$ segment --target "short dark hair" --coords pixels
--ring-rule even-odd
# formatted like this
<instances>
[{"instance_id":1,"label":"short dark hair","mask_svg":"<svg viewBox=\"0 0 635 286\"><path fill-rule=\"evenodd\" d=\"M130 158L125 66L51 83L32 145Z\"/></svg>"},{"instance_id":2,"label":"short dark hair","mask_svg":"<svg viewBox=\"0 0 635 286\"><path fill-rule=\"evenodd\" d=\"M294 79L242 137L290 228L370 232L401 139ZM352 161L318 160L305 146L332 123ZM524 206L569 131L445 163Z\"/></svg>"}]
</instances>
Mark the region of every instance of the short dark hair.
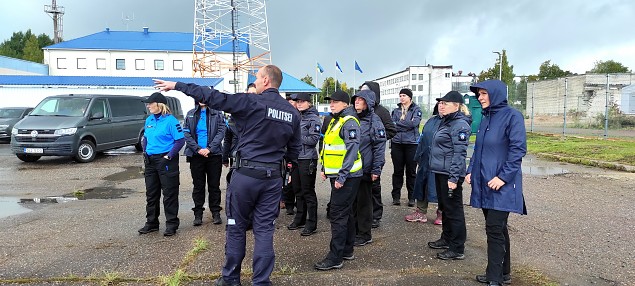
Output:
<instances>
[{"instance_id":1,"label":"short dark hair","mask_svg":"<svg viewBox=\"0 0 635 286\"><path fill-rule=\"evenodd\" d=\"M269 79L271 82L271 86L275 88L279 88L283 79L282 73L280 69L277 66L273 65L267 65L262 68L264 73Z\"/></svg>"}]
</instances>

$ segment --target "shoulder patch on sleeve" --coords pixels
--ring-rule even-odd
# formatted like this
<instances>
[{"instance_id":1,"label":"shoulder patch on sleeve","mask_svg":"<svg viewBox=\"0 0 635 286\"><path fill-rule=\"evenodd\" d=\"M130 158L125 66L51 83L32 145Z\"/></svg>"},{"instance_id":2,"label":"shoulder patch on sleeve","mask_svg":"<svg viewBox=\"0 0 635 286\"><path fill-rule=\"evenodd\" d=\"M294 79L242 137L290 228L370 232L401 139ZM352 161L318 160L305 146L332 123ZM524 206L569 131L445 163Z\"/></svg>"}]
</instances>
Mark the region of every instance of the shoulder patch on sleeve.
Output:
<instances>
[{"instance_id":1,"label":"shoulder patch on sleeve","mask_svg":"<svg viewBox=\"0 0 635 286\"><path fill-rule=\"evenodd\" d=\"M417 116L421 116L422 114L421 110L420 112L419 110L417 113Z\"/></svg>"},{"instance_id":2,"label":"shoulder patch on sleeve","mask_svg":"<svg viewBox=\"0 0 635 286\"><path fill-rule=\"evenodd\" d=\"M459 141L466 141L468 138L467 132L462 130L458 133L458 137Z\"/></svg>"},{"instance_id":3,"label":"shoulder patch on sleeve","mask_svg":"<svg viewBox=\"0 0 635 286\"><path fill-rule=\"evenodd\" d=\"M355 139L357 138L357 134L356 130L350 130L348 135L349 139Z\"/></svg>"},{"instance_id":4,"label":"shoulder patch on sleeve","mask_svg":"<svg viewBox=\"0 0 635 286\"><path fill-rule=\"evenodd\" d=\"M321 126L320 124L316 124L314 127L315 132L316 132L320 133L321 131Z\"/></svg>"},{"instance_id":5,"label":"shoulder patch on sleeve","mask_svg":"<svg viewBox=\"0 0 635 286\"><path fill-rule=\"evenodd\" d=\"M183 132L183 130L180 124L177 123L175 126L176 126L176 130L179 132Z\"/></svg>"},{"instance_id":6,"label":"shoulder patch on sleeve","mask_svg":"<svg viewBox=\"0 0 635 286\"><path fill-rule=\"evenodd\" d=\"M384 129L379 129L378 131L377 129L377 134L379 138L385 138L386 136L386 134Z\"/></svg>"}]
</instances>

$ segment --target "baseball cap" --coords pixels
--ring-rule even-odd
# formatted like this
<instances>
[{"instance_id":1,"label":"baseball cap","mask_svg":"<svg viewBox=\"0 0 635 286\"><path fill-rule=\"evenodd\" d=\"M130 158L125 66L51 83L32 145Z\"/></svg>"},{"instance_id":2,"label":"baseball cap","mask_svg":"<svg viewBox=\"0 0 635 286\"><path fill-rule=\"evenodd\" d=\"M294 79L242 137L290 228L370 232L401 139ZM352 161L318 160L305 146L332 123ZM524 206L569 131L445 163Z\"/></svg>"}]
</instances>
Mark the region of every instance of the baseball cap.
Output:
<instances>
[{"instance_id":1,"label":"baseball cap","mask_svg":"<svg viewBox=\"0 0 635 286\"><path fill-rule=\"evenodd\" d=\"M167 104L167 100L165 96L163 94L159 92L156 92L152 94L142 102L149 103L154 103L152 102Z\"/></svg>"},{"instance_id":2,"label":"baseball cap","mask_svg":"<svg viewBox=\"0 0 635 286\"><path fill-rule=\"evenodd\" d=\"M326 100L331 100L342 101L348 104L350 104L350 98L349 94L343 91L336 91L331 95L324 98Z\"/></svg>"}]
</instances>

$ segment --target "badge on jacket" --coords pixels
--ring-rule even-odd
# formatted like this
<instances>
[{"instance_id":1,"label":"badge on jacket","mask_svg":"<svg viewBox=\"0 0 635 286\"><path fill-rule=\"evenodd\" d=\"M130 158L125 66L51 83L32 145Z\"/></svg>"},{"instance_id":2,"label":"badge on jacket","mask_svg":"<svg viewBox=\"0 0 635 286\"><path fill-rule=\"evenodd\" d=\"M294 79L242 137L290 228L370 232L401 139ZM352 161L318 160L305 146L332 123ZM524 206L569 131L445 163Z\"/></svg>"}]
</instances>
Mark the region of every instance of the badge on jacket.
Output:
<instances>
[{"instance_id":1,"label":"badge on jacket","mask_svg":"<svg viewBox=\"0 0 635 286\"><path fill-rule=\"evenodd\" d=\"M315 132L316 132L320 133L321 131L321 127L319 124L314 126Z\"/></svg>"},{"instance_id":2,"label":"badge on jacket","mask_svg":"<svg viewBox=\"0 0 635 286\"><path fill-rule=\"evenodd\" d=\"M466 141L467 139L467 133L463 131L460 131L458 135L459 139L459 141Z\"/></svg>"},{"instance_id":3,"label":"badge on jacket","mask_svg":"<svg viewBox=\"0 0 635 286\"><path fill-rule=\"evenodd\" d=\"M378 134L379 138L385 138L385 130L381 129L379 131L378 129Z\"/></svg>"},{"instance_id":4,"label":"badge on jacket","mask_svg":"<svg viewBox=\"0 0 635 286\"><path fill-rule=\"evenodd\" d=\"M355 130L351 130L350 132L349 130L349 139L355 139L356 137L356 132Z\"/></svg>"}]
</instances>

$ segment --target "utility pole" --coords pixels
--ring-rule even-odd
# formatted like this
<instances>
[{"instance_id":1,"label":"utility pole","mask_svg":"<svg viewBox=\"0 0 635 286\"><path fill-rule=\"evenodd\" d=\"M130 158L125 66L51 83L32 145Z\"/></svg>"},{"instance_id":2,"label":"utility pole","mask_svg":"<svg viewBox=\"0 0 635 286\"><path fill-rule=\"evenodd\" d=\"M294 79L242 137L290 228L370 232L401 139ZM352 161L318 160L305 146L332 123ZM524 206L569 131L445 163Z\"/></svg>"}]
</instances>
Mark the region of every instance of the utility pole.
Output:
<instances>
[{"instance_id":1,"label":"utility pole","mask_svg":"<svg viewBox=\"0 0 635 286\"><path fill-rule=\"evenodd\" d=\"M502 80L502 53L497 51L493 51L493 53L495 53L499 55L499 80L503 81Z\"/></svg>"},{"instance_id":2,"label":"utility pole","mask_svg":"<svg viewBox=\"0 0 635 286\"><path fill-rule=\"evenodd\" d=\"M62 16L64 15L65 11L64 7L56 5L56 0L52 0L52 5L45 5L44 10L53 20L54 28L54 33L53 42L58 43L62 41L63 29L63 25Z\"/></svg>"}]
</instances>

